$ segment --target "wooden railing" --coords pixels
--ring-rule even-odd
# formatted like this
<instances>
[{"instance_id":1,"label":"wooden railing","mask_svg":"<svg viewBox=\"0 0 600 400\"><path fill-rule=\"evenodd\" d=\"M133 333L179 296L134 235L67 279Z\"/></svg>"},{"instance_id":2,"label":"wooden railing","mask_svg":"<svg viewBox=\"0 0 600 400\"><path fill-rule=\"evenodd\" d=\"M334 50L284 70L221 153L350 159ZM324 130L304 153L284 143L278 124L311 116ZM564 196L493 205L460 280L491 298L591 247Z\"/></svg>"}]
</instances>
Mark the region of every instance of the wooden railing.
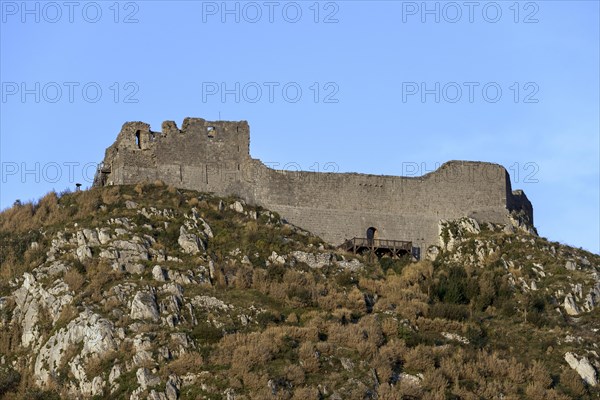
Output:
<instances>
[{"instance_id":1,"label":"wooden railing","mask_svg":"<svg viewBox=\"0 0 600 400\"><path fill-rule=\"evenodd\" d=\"M347 241L341 246L346 250L355 252L359 249L363 248L378 249L388 249L393 251L394 253L398 251L405 251L410 254L412 250L412 242L408 241L393 240L385 239L378 239L360 238L356 237Z\"/></svg>"}]
</instances>

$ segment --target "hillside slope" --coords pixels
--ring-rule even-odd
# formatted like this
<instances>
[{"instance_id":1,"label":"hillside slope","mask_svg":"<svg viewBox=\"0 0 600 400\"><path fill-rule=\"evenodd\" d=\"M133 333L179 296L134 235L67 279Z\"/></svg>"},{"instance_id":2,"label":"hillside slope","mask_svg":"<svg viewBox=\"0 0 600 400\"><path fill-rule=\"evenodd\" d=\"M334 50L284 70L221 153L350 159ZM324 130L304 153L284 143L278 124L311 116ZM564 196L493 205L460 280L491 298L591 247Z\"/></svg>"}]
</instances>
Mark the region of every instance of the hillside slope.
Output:
<instances>
[{"instance_id":1,"label":"hillside slope","mask_svg":"<svg viewBox=\"0 0 600 400\"><path fill-rule=\"evenodd\" d=\"M421 261L350 255L329 247L316 237L286 223L278 215L231 198L223 199L159 184L97 188L83 192L47 195L36 204L17 205L0 214L0 397L14 399L91 398L132 399L569 399L599 398L600 256L534 236L511 226L479 226L474 220L440 221L440 246L428 249Z\"/></svg>"}]
</instances>

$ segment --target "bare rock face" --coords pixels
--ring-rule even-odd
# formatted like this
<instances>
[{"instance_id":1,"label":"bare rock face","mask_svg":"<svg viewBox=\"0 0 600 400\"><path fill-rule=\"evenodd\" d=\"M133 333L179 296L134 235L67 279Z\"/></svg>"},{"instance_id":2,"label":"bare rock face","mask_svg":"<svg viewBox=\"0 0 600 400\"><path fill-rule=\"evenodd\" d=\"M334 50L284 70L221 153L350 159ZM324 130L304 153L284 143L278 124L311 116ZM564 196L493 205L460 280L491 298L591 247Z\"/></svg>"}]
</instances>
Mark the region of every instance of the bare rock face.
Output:
<instances>
[{"instance_id":1,"label":"bare rock face","mask_svg":"<svg viewBox=\"0 0 600 400\"><path fill-rule=\"evenodd\" d=\"M84 260L92 257L92 253L90 248L84 245L77 247L76 254L79 261L84 261Z\"/></svg>"},{"instance_id":2,"label":"bare rock face","mask_svg":"<svg viewBox=\"0 0 600 400\"><path fill-rule=\"evenodd\" d=\"M314 254L308 253L301 251L294 251L292 254L296 261L305 263L311 268L318 269L330 264L333 256L331 253L320 253Z\"/></svg>"},{"instance_id":3,"label":"bare rock face","mask_svg":"<svg viewBox=\"0 0 600 400\"><path fill-rule=\"evenodd\" d=\"M169 380L166 385L165 389L165 393L168 400L177 400L178 398L178 394L179 392L175 384L175 383L170 380Z\"/></svg>"},{"instance_id":4,"label":"bare rock face","mask_svg":"<svg viewBox=\"0 0 600 400\"><path fill-rule=\"evenodd\" d=\"M426 258L427 259L431 261L435 261L437 258L440 252L440 248L437 246L431 246L427 249Z\"/></svg>"},{"instance_id":5,"label":"bare rock face","mask_svg":"<svg viewBox=\"0 0 600 400\"><path fill-rule=\"evenodd\" d=\"M600 281L597 281L597 282L590 290L585 299L585 304L584 308L588 311L591 311L600 304Z\"/></svg>"},{"instance_id":6,"label":"bare rock face","mask_svg":"<svg viewBox=\"0 0 600 400\"><path fill-rule=\"evenodd\" d=\"M156 300L156 296L152 293L145 291L138 291L135 295L131 305L130 317L134 319L151 320L156 322L160 321L160 316L157 305Z\"/></svg>"},{"instance_id":7,"label":"bare rock face","mask_svg":"<svg viewBox=\"0 0 600 400\"><path fill-rule=\"evenodd\" d=\"M284 265L286 261L284 257L282 255L278 255L274 250L270 256L269 255L268 261L274 264L275 265Z\"/></svg>"},{"instance_id":8,"label":"bare rock face","mask_svg":"<svg viewBox=\"0 0 600 400\"><path fill-rule=\"evenodd\" d=\"M473 234L477 234L481 232L481 229L478 222L474 219L470 218L464 218L460 220L459 221L459 225L460 229Z\"/></svg>"},{"instance_id":9,"label":"bare rock face","mask_svg":"<svg viewBox=\"0 0 600 400\"><path fill-rule=\"evenodd\" d=\"M148 396L147 399L150 400L168 400L165 394L161 392L157 392L154 390L152 390Z\"/></svg>"},{"instance_id":10,"label":"bare rock face","mask_svg":"<svg viewBox=\"0 0 600 400\"><path fill-rule=\"evenodd\" d=\"M227 304L221 300L214 297L206 296L195 296L191 301L194 306L205 309L217 309L226 311L233 308L233 306Z\"/></svg>"},{"instance_id":11,"label":"bare rock face","mask_svg":"<svg viewBox=\"0 0 600 400\"><path fill-rule=\"evenodd\" d=\"M347 271L356 272L362 269L364 269L364 265L359 261L357 259L353 259L348 261L346 260L337 261L336 263L338 267L342 268L342 269Z\"/></svg>"},{"instance_id":12,"label":"bare rock face","mask_svg":"<svg viewBox=\"0 0 600 400\"><path fill-rule=\"evenodd\" d=\"M45 289L36 279L31 273L25 273L23 283L21 287L15 291L14 296L17 307L13 316L14 322L20 324L22 328L21 344L25 347L35 344L39 337L38 321L40 318L40 313L44 311L48 313L53 322L57 320L63 306L70 303L74 297L70 293L68 286L61 280L55 281L55 285L49 289Z\"/></svg>"},{"instance_id":13,"label":"bare rock face","mask_svg":"<svg viewBox=\"0 0 600 400\"><path fill-rule=\"evenodd\" d=\"M165 282L166 280L165 272L160 265L155 265L152 270L152 275L155 280L159 282Z\"/></svg>"},{"instance_id":14,"label":"bare rock face","mask_svg":"<svg viewBox=\"0 0 600 400\"><path fill-rule=\"evenodd\" d=\"M445 338L449 340L457 341L465 344L469 344L469 340L466 338L457 334L453 333L446 332L442 332L441 335Z\"/></svg>"},{"instance_id":15,"label":"bare rock face","mask_svg":"<svg viewBox=\"0 0 600 400\"><path fill-rule=\"evenodd\" d=\"M564 355L564 357L570 367L576 371L586 383L592 386L596 386L598 384L598 380L596 371L592 365L587 357L583 357L578 359L576 354L569 352Z\"/></svg>"},{"instance_id":16,"label":"bare rock face","mask_svg":"<svg viewBox=\"0 0 600 400\"><path fill-rule=\"evenodd\" d=\"M213 238L214 236L211 228L207 222L202 218L201 219L200 215L195 207L191 209L191 213L190 216L186 215L186 218L189 218L194 224L193 226L198 229L199 229L198 224L202 226L201 230L207 238Z\"/></svg>"},{"instance_id":17,"label":"bare rock face","mask_svg":"<svg viewBox=\"0 0 600 400\"><path fill-rule=\"evenodd\" d=\"M139 368L136 373L138 383L143 390L160 384L160 377L153 374L151 372L148 368Z\"/></svg>"},{"instance_id":18,"label":"bare rock face","mask_svg":"<svg viewBox=\"0 0 600 400\"><path fill-rule=\"evenodd\" d=\"M506 234L514 234L516 231L515 227L512 225L505 225L503 229L503 232Z\"/></svg>"},{"instance_id":19,"label":"bare rock face","mask_svg":"<svg viewBox=\"0 0 600 400\"><path fill-rule=\"evenodd\" d=\"M229 206L229 208L239 213L243 213L244 212L244 208L242 202L238 201L235 201L234 203Z\"/></svg>"},{"instance_id":20,"label":"bare rock face","mask_svg":"<svg viewBox=\"0 0 600 400\"><path fill-rule=\"evenodd\" d=\"M143 264L135 263L126 263L125 266L125 271L126 271L131 274L135 274L140 275L144 273L145 269L144 265Z\"/></svg>"},{"instance_id":21,"label":"bare rock face","mask_svg":"<svg viewBox=\"0 0 600 400\"><path fill-rule=\"evenodd\" d=\"M100 244L104 245L110 242L111 238L111 235L109 229L105 228L98 230L98 239L100 243Z\"/></svg>"},{"instance_id":22,"label":"bare rock face","mask_svg":"<svg viewBox=\"0 0 600 400\"><path fill-rule=\"evenodd\" d=\"M399 381L406 383L406 384L418 387L421 386L423 378L422 374L413 375L405 373L400 373L399 376Z\"/></svg>"},{"instance_id":23,"label":"bare rock face","mask_svg":"<svg viewBox=\"0 0 600 400\"><path fill-rule=\"evenodd\" d=\"M119 377L120 377L123 372L122 368L120 364L115 364L112 368L109 374L108 384L112 386L110 387L115 387L115 383Z\"/></svg>"},{"instance_id":24,"label":"bare rock face","mask_svg":"<svg viewBox=\"0 0 600 400\"><path fill-rule=\"evenodd\" d=\"M101 357L110 351L117 350L119 339L115 337L116 331L112 323L89 310L85 310L65 327L61 329L52 336L48 340L40 349L35 360L34 373L37 384L42 386L48 384L57 371L58 366L66 362L70 362L70 369L75 379L73 390L86 395L93 396L102 394L104 383L101 377L88 377L85 372L83 366L89 357ZM81 347L81 351L70 361L63 358L71 349Z\"/></svg>"},{"instance_id":25,"label":"bare rock face","mask_svg":"<svg viewBox=\"0 0 600 400\"><path fill-rule=\"evenodd\" d=\"M580 309L576 302L574 295L570 293L565 297L563 305L567 314L573 316L577 315L581 313Z\"/></svg>"},{"instance_id":26,"label":"bare rock face","mask_svg":"<svg viewBox=\"0 0 600 400\"><path fill-rule=\"evenodd\" d=\"M83 229L83 231L82 232L86 241L88 246L94 247L100 245L99 237L99 233L97 230L93 229Z\"/></svg>"},{"instance_id":27,"label":"bare rock face","mask_svg":"<svg viewBox=\"0 0 600 400\"><path fill-rule=\"evenodd\" d=\"M205 221L201 218L199 218L199 222L203 225L203 231L208 238L213 238L214 236L212 229L206 221Z\"/></svg>"},{"instance_id":28,"label":"bare rock face","mask_svg":"<svg viewBox=\"0 0 600 400\"><path fill-rule=\"evenodd\" d=\"M152 351L152 339L148 336L141 334L137 334L133 340L133 345L135 352L132 360L135 365L139 365L151 363L153 362Z\"/></svg>"},{"instance_id":29,"label":"bare rock face","mask_svg":"<svg viewBox=\"0 0 600 400\"><path fill-rule=\"evenodd\" d=\"M126 262L133 261L148 260L149 258L148 250L144 244L139 243L143 241L138 237L134 237L134 239L130 240L115 240L111 243L117 251L119 260Z\"/></svg>"},{"instance_id":30,"label":"bare rock face","mask_svg":"<svg viewBox=\"0 0 600 400\"><path fill-rule=\"evenodd\" d=\"M197 235L188 232L183 225L180 229L180 235L178 239L178 242L182 249L185 253L194 254L198 254L201 250L205 250L204 244Z\"/></svg>"},{"instance_id":31,"label":"bare rock face","mask_svg":"<svg viewBox=\"0 0 600 400\"><path fill-rule=\"evenodd\" d=\"M529 222L529 218L527 218L523 219L516 216L511 213L509 217L510 222L515 229L522 232L537 236L537 231Z\"/></svg>"},{"instance_id":32,"label":"bare rock face","mask_svg":"<svg viewBox=\"0 0 600 400\"><path fill-rule=\"evenodd\" d=\"M572 271L576 270L576 265L575 261L572 260L568 260L565 265L565 268L568 270Z\"/></svg>"},{"instance_id":33,"label":"bare rock face","mask_svg":"<svg viewBox=\"0 0 600 400\"><path fill-rule=\"evenodd\" d=\"M462 218L455 221L440 220L438 223L438 228L441 247L449 251L451 251L462 239L467 234L478 234L481 230L478 222L471 218Z\"/></svg>"}]
</instances>

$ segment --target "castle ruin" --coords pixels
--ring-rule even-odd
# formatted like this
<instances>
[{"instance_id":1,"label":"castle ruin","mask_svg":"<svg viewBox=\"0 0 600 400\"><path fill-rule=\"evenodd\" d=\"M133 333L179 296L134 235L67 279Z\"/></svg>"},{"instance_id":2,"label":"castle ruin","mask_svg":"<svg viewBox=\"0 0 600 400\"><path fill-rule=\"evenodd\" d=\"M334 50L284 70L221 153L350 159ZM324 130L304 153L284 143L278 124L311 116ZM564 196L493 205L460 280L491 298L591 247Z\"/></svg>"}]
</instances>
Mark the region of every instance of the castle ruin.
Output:
<instances>
[{"instance_id":1,"label":"castle ruin","mask_svg":"<svg viewBox=\"0 0 600 400\"><path fill-rule=\"evenodd\" d=\"M220 196L237 196L248 202L277 212L289 222L314 233L332 244L342 244L346 239L376 235L382 239L411 241L416 249L424 249L433 244L439 244L439 221L470 217L480 222L508 224L517 220L528 226L533 227L533 208L525 194L521 190L512 191L509 174L501 165L483 162L449 161L436 170L420 177L382 176L353 173L331 173L275 170L252 158L249 151L250 135L248 122L209 121L199 118L185 118L180 130L172 120L163 122L161 132L153 132L148 124L141 122L126 122L115 142L108 148L95 180L94 186L133 184L144 181L161 180L176 187L214 193Z\"/></svg>"}]
</instances>

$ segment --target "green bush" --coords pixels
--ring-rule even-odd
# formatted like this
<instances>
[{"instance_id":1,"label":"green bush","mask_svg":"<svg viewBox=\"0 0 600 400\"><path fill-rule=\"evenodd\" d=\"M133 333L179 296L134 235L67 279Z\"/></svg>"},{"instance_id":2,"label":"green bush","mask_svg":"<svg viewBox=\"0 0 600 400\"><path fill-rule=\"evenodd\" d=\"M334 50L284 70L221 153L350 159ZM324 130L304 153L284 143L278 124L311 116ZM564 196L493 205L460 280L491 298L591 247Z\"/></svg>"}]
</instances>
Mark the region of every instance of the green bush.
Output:
<instances>
[{"instance_id":1,"label":"green bush","mask_svg":"<svg viewBox=\"0 0 600 400\"><path fill-rule=\"evenodd\" d=\"M304 306L312 306L314 302L311 290L307 288L303 287L296 286L292 286L287 292L288 299L292 300L296 300L300 302Z\"/></svg>"},{"instance_id":2,"label":"green bush","mask_svg":"<svg viewBox=\"0 0 600 400\"><path fill-rule=\"evenodd\" d=\"M194 327L190 334L191 339L203 343L215 343L219 341L223 336L222 330L208 323L201 323Z\"/></svg>"},{"instance_id":3,"label":"green bush","mask_svg":"<svg viewBox=\"0 0 600 400\"><path fill-rule=\"evenodd\" d=\"M80 273L80 274L85 275L87 271L85 264L78 259L73 258L75 259L72 260L72 264L75 270Z\"/></svg>"},{"instance_id":4,"label":"green bush","mask_svg":"<svg viewBox=\"0 0 600 400\"><path fill-rule=\"evenodd\" d=\"M545 313L547 301L542 294L535 293L526 297L524 305L527 311L527 321L538 327L541 327L547 324L547 318L545 317Z\"/></svg>"},{"instance_id":5,"label":"green bush","mask_svg":"<svg viewBox=\"0 0 600 400\"><path fill-rule=\"evenodd\" d=\"M428 317L432 319L437 318L459 321L463 321L467 320L469 316L469 312L467 306L465 305L449 303L438 303L433 304L429 309Z\"/></svg>"},{"instance_id":6,"label":"green bush","mask_svg":"<svg viewBox=\"0 0 600 400\"><path fill-rule=\"evenodd\" d=\"M339 286L346 287L350 287L355 285L356 281L353 276L351 272L348 271L344 271L336 276L336 282Z\"/></svg>"},{"instance_id":7,"label":"green bush","mask_svg":"<svg viewBox=\"0 0 600 400\"><path fill-rule=\"evenodd\" d=\"M176 223L171 222L168 227L164 230L157 231L158 233L156 239L168 248L178 249L179 247L178 241L180 233L180 225Z\"/></svg>"},{"instance_id":8,"label":"green bush","mask_svg":"<svg viewBox=\"0 0 600 400\"><path fill-rule=\"evenodd\" d=\"M379 259L379 263L383 271L386 272L391 269L398 274L400 274L403 268L411 262L411 257L408 255L398 258L394 259L389 257L383 257Z\"/></svg>"},{"instance_id":9,"label":"green bush","mask_svg":"<svg viewBox=\"0 0 600 400\"><path fill-rule=\"evenodd\" d=\"M275 313L268 311L260 313L259 313L256 318L257 322L263 327L265 327L271 323L275 323L276 324L280 322L281 322L281 316Z\"/></svg>"},{"instance_id":10,"label":"green bush","mask_svg":"<svg viewBox=\"0 0 600 400\"><path fill-rule=\"evenodd\" d=\"M284 275L286 271L285 267L280 265L271 265L266 269L267 271L267 276L270 282L277 282L281 283L283 280Z\"/></svg>"},{"instance_id":11,"label":"green bush","mask_svg":"<svg viewBox=\"0 0 600 400\"><path fill-rule=\"evenodd\" d=\"M467 326L466 337L472 345L478 348L482 348L487 342L487 335L484 329L480 326L474 324L470 324Z\"/></svg>"},{"instance_id":12,"label":"green bush","mask_svg":"<svg viewBox=\"0 0 600 400\"><path fill-rule=\"evenodd\" d=\"M438 283L434 288L433 292L439 300L446 303L459 304L468 304L471 296L474 294L475 290L472 286L468 284L468 278L466 272L463 267L458 266L454 266L449 269L448 274L441 274Z\"/></svg>"},{"instance_id":13,"label":"green bush","mask_svg":"<svg viewBox=\"0 0 600 400\"><path fill-rule=\"evenodd\" d=\"M60 396L57 392L53 391L47 391L39 389L30 389L24 394L23 399L28 400L61 400Z\"/></svg>"},{"instance_id":14,"label":"green bush","mask_svg":"<svg viewBox=\"0 0 600 400\"><path fill-rule=\"evenodd\" d=\"M0 369L0 396L14 389L19 385L21 378L19 372L9 367L10 368L6 368Z\"/></svg>"}]
</instances>

